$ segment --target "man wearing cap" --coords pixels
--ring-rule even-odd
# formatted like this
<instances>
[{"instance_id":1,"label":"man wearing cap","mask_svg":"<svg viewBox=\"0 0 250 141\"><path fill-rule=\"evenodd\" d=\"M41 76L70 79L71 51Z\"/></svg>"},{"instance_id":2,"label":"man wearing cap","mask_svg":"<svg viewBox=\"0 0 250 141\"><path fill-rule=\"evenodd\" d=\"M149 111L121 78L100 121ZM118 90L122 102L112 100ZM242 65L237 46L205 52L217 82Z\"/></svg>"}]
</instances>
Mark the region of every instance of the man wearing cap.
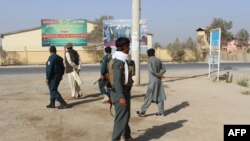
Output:
<instances>
[{"instance_id":1,"label":"man wearing cap","mask_svg":"<svg viewBox=\"0 0 250 141\"><path fill-rule=\"evenodd\" d=\"M71 89L71 97L74 98L78 98L82 96L82 92L80 86L82 85L82 81L80 79L79 74L81 67L81 62L79 54L74 50L72 45L71 43L67 43L65 46L66 50L65 57L66 73L68 74L68 77Z\"/></svg>"},{"instance_id":2,"label":"man wearing cap","mask_svg":"<svg viewBox=\"0 0 250 141\"><path fill-rule=\"evenodd\" d=\"M48 107L46 108L55 108L55 100L58 100L60 103L60 107L59 105L58 109L63 109L68 108L68 106L66 102L64 100L61 95L58 91L58 87L63 76L65 67L64 66L63 62L63 58L56 54L57 51L56 50L55 46L51 46L49 50L50 51L50 55L47 62L46 63L46 82L49 88L50 92L50 104L46 106Z\"/></svg>"}]
</instances>

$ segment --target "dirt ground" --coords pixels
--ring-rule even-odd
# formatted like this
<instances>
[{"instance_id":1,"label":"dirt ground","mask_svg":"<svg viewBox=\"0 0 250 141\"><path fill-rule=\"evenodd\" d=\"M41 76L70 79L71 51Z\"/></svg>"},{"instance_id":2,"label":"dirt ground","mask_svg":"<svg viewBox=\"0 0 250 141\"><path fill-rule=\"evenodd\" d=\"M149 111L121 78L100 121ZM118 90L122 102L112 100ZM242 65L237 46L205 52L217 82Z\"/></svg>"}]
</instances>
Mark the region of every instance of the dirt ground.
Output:
<instances>
[{"instance_id":1,"label":"dirt ground","mask_svg":"<svg viewBox=\"0 0 250 141\"><path fill-rule=\"evenodd\" d=\"M249 103L250 95L244 95L240 93L244 88L234 83L226 83L222 81L218 83L213 82L207 78L206 72L198 71L183 71L176 72L172 71L166 73L169 79L164 80L164 84L167 97L165 104L165 117L157 117L153 114L157 111L157 106L153 103L147 112L148 117L138 117L136 113L142 104L147 87L148 76L146 71L141 73L141 81L142 85L133 87L132 90L131 126L133 138L137 141L223 141L223 124L250 124L250 101ZM83 97L77 100L70 100L70 90L67 77L64 77L59 89L62 95L72 108L61 110L44 108L49 102L48 88L45 84L45 75L0 75L0 141L96 141L110 141L111 137L114 118L109 114L109 105L100 103L103 97L98 93L97 85L92 85L99 77L99 73L85 73L83 69L80 76L84 81L84 85L82 89L84 93Z\"/></svg>"}]
</instances>

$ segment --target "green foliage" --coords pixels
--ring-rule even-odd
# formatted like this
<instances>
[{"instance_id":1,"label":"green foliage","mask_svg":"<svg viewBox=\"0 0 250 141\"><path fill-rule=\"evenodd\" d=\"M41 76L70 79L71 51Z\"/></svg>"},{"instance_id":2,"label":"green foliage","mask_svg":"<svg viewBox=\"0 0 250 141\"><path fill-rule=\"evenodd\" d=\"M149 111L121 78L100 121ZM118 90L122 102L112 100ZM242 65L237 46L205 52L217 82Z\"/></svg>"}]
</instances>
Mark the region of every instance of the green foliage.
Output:
<instances>
[{"instance_id":1,"label":"green foliage","mask_svg":"<svg viewBox=\"0 0 250 141\"><path fill-rule=\"evenodd\" d=\"M101 16L100 18L96 19L94 24L95 24L94 30L89 34L88 41L91 43L97 44L101 44L103 40L103 22L104 20L108 20L113 19L113 16Z\"/></svg>"},{"instance_id":2,"label":"green foliage","mask_svg":"<svg viewBox=\"0 0 250 141\"><path fill-rule=\"evenodd\" d=\"M247 51L248 55L250 52L250 48L248 48Z\"/></svg>"},{"instance_id":3,"label":"green foliage","mask_svg":"<svg viewBox=\"0 0 250 141\"><path fill-rule=\"evenodd\" d=\"M8 56L6 51L1 48L3 47L0 47L0 52L1 62L0 62L2 66L3 64L3 66L8 64L7 57Z\"/></svg>"},{"instance_id":4,"label":"green foliage","mask_svg":"<svg viewBox=\"0 0 250 141\"><path fill-rule=\"evenodd\" d=\"M169 52L171 57L172 57L172 61L176 61L179 62L184 61L185 51L185 49L187 49L191 50L194 56L195 56L195 60L193 61L197 61L199 60L201 55L199 51L196 46L196 42L193 41L191 37L189 37L186 42L180 42L178 38L176 39L174 43L169 43L167 46L167 48Z\"/></svg>"},{"instance_id":5,"label":"green foliage","mask_svg":"<svg viewBox=\"0 0 250 141\"><path fill-rule=\"evenodd\" d=\"M171 57L172 57L172 61L176 61L179 62L184 61L184 58L185 52L183 44L180 42L178 38L177 38L173 44L168 44L167 48L169 52Z\"/></svg>"},{"instance_id":6,"label":"green foliage","mask_svg":"<svg viewBox=\"0 0 250 141\"><path fill-rule=\"evenodd\" d=\"M243 28L244 29L242 29L238 32L237 32L236 36L236 40L237 46L242 48L243 47L247 47L248 46L249 34L247 30Z\"/></svg>"},{"instance_id":7,"label":"green foliage","mask_svg":"<svg viewBox=\"0 0 250 141\"><path fill-rule=\"evenodd\" d=\"M230 32L229 31L233 26L232 21L228 21L228 22L224 20L221 18L214 18L211 24L207 27L206 33L208 36L206 37L210 38L210 30L213 29L217 28L221 28L221 43L224 45L226 45L228 41L232 40L233 38L233 34ZM208 41L210 41L209 39Z\"/></svg>"},{"instance_id":8,"label":"green foliage","mask_svg":"<svg viewBox=\"0 0 250 141\"><path fill-rule=\"evenodd\" d=\"M244 94L242 95L250 95L250 91L247 90L240 93Z\"/></svg>"},{"instance_id":9,"label":"green foliage","mask_svg":"<svg viewBox=\"0 0 250 141\"><path fill-rule=\"evenodd\" d=\"M154 46L155 50L157 48L161 48L162 46L160 43L156 42L155 41Z\"/></svg>"},{"instance_id":10,"label":"green foliage","mask_svg":"<svg viewBox=\"0 0 250 141\"><path fill-rule=\"evenodd\" d=\"M148 56L145 54L140 54L140 62L146 62L148 60Z\"/></svg>"},{"instance_id":11,"label":"green foliage","mask_svg":"<svg viewBox=\"0 0 250 141\"><path fill-rule=\"evenodd\" d=\"M0 57L2 58L6 58L7 56L7 54L5 50L4 51L0 45Z\"/></svg>"},{"instance_id":12,"label":"green foliage","mask_svg":"<svg viewBox=\"0 0 250 141\"><path fill-rule=\"evenodd\" d=\"M85 47L85 52L86 50L88 54L91 54L93 61L94 62L96 63L101 61L101 60L104 54L103 51L102 47L103 49L102 45L100 46L91 46Z\"/></svg>"},{"instance_id":13,"label":"green foliage","mask_svg":"<svg viewBox=\"0 0 250 141\"><path fill-rule=\"evenodd\" d=\"M186 42L183 43L184 48L186 48L190 50L191 50L191 51L193 54L195 58L194 62L195 61L197 61L201 59L201 53L197 47L196 42L193 41L191 37L189 37Z\"/></svg>"},{"instance_id":14,"label":"green foliage","mask_svg":"<svg viewBox=\"0 0 250 141\"><path fill-rule=\"evenodd\" d=\"M248 80L246 79L241 79L237 81L237 84L244 87L248 87Z\"/></svg>"},{"instance_id":15,"label":"green foliage","mask_svg":"<svg viewBox=\"0 0 250 141\"><path fill-rule=\"evenodd\" d=\"M190 36L184 44L185 47L191 49L196 48L196 44L192 39Z\"/></svg>"},{"instance_id":16,"label":"green foliage","mask_svg":"<svg viewBox=\"0 0 250 141\"><path fill-rule=\"evenodd\" d=\"M20 65L23 63L19 61L19 60L17 59L21 57L15 52L12 52L12 55L8 54L6 51L1 48L0 49L0 54L1 60L0 65L4 66L11 65Z\"/></svg>"}]
</instances>

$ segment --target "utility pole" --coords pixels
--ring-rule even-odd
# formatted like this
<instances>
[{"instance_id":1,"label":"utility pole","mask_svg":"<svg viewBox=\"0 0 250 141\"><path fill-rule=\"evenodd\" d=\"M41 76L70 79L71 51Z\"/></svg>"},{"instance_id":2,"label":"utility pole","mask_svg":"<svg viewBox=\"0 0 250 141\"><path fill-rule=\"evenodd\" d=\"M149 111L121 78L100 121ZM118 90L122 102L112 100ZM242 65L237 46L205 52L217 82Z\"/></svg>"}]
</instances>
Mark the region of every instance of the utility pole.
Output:
<instances>
[{"instance_id":1,"label":"utility pole","mask_svg":"<svg viewBox=\"0 0 250 141\"><path fill-rule=\"evenodd\" d=\"M141 0L132 0L132 44L131 48L132 54L132 59L133 61L134 59L136 68L135 73L136 71L134 78L134 84L136 85L140 85L140 40L139 42L140 38L140 30L140 10Z\"/></svg>"}]
</instances>

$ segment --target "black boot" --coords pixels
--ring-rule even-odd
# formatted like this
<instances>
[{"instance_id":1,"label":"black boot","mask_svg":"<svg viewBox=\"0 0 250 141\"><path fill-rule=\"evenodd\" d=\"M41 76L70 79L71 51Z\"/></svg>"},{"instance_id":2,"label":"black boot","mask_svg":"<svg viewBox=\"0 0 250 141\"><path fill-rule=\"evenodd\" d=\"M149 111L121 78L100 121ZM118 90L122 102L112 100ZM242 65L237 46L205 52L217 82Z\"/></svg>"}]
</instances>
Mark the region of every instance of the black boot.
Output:
<instances>
[{"instance_id":1,"label":"black boot","mask_svg":"<svg viewBox=\"0 0 250 141\"><path fill-rule=\"evenodd\" d=\"M49 104L50 105L45 106L48 108L55 108L55 100L51 100Z\"/></svg>"},{"instance_id":2,"label":"black boot","mask_svg":"<svg viewBox=\"0 0 250 141\"><path fill-rule=\"evenodd\" d=\"M59 105L58 109L64 109L68 108L68 106L66 102L65 103L64 98L63 100L62 98L57 100L60 102L60 107Z\"/></svg>"}]
</instances>

